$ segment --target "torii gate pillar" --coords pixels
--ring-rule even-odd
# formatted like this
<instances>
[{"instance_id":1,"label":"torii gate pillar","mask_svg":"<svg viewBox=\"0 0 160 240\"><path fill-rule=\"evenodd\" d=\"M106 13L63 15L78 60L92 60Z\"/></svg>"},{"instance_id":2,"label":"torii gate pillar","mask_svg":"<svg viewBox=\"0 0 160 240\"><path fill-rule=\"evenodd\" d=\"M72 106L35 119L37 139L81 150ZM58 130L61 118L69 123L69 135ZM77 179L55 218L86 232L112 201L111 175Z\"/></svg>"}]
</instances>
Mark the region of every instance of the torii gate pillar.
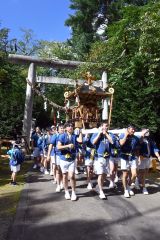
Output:
<instances>
[{"instance_id":1,"label":"torii gate pillar","mask_svg":"<svg viewBox=\"0 0 160 240\"><path fill-rule=\"evenodd\" d=\"M26 137L26 139L29 147L30 138L30 134L32 122L32 118L33 100L33 91L31 86L27 83L26 92L25 106L24 111L23 128L23 133ZM28 79L30 83L34 86L36 79L36 68L34 63L31 63L28 70Z\"/></svg>"}]
</instances>

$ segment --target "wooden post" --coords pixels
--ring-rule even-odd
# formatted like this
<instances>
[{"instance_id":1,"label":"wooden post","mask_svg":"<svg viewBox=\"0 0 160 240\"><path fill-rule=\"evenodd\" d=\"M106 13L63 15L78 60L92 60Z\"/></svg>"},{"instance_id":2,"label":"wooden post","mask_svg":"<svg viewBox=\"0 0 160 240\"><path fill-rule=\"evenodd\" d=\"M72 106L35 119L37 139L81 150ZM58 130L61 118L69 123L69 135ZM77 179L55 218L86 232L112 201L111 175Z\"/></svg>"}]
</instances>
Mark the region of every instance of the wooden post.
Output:
<instances>
[{"instance_id":1,"label":"wooden post","mask_svg":"<svg viewBox=\"0 0 160 240\"><path fill-rule=\"evenodd\" d=\"M103 107L102 116L102 120L108 120L108 99L104 99L103 102ZM105 90L107 87L108 86L107 81L107 73L105 72L103 72L102 77L103 89Z\"/></svg>"},{"instance_id":2,"label":"wooden post","mask_svg":"<svg viewBox=\"0 0 160 240\"><path fill-rule=\"evenodd\" d=\"M108 123L109 129L110 127L111 121L112 113L113 99L113 93L110 98L110 110L109 114Z\"/></svg>"},{"instance_id":3,"label":"wooden post","mask_svg":"<svg viewBox=\"0 0 160 240\"><path fill-rule=\"evenodd\" d=\"M24 111L23 128L23 133L26 137L26 140L29 146L30 138L30 134L32 122L32 117L33 99L33 91L31 86L27 83L26 93L25 106ZM31 63L28 70L28 78L29 82L33 85L35 84L36 76L36 69L34 63Z\"/></svg>"}]
</instances>

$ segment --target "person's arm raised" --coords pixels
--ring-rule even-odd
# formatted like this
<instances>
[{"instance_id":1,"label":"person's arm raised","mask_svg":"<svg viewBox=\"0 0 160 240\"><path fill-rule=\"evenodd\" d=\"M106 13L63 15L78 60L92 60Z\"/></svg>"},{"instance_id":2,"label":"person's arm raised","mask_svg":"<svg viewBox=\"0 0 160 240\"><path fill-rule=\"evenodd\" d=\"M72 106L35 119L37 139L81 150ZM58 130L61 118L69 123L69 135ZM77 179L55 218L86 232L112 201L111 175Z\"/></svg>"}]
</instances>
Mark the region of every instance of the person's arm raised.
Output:
<instances>
[{"instance_id":1,"label":"person's arm raised","mask_svg":"<svg viewBox=\"0 0 160 240\"><path fill-rule=\"evenodd\" d=\"M128 134L128 130L126 130L125 134L124 132L124 137L123 138L119 140L121 146L123 146L125 143L127 139L129 132Z\"/></svg>"},{"instance_id":2,"label":"person's arm raised","mask_svg":"<svg viewBox=\"0 0 160 240\"><path fill-rule=\"evenodd\" d=\"M113 144L113 142L112 138L107 131L105 134L110 143Z\"/></svg>"},{"instance_id":3,"label":"person's arm raised","mask_svg":"<svg viewBox=\"0 0 160 240\"><path fill-rule=\"evenodd\" d=\"M98 134L97 135L93 140L93 145L95 145L98 141L102 133L102 128L100 128Z\"/></svg>"},{"instance_id":4,"label":"person's arm raised","mask_svg":"<svg viewBox=\"0 0 160 240\"><path fill-rule=\"evenodd\" d=\"M80 129L79 131L79 135L77 139L78 144L79 143L82 143L83 141L82 131Z\"/></svg>"}]
</instances>

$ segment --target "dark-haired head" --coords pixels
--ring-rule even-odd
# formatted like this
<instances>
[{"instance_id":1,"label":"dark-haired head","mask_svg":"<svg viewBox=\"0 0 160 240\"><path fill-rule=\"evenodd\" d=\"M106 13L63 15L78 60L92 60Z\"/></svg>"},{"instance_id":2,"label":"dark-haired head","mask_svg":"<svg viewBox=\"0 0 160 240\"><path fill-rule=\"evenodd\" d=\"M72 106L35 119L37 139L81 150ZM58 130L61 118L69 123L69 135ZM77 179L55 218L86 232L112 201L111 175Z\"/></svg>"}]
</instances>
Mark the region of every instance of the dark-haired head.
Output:
<instances>
[{"instance_id":1,"label":"dark-haired head","mask_svg":"<svg viewBox=\"0 0 160 240\"><path fill-rule=\"evenodd\" d=\"M64 124L64 128L71 127L73 127L73 123L71 122L67 122Z\"/></svg>"},{"instance_id":2,"label":"dark-haired head","mask_svg":"<svg viewBox=\"0 0 160 240\"><path fill-rule=\"evenodd\" d=\"M126 127L129 128L135 129L135 126L132 124L130 124Z\"/></svg>"}]
</instances>

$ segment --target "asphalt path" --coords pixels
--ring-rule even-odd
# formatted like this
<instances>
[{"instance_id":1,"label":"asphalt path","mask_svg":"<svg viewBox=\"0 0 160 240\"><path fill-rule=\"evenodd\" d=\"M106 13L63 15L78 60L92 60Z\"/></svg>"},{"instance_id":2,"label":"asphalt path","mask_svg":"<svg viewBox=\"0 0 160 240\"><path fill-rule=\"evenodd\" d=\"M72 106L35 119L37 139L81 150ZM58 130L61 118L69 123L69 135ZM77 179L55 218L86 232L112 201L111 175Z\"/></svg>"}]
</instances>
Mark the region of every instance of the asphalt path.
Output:
<instances>
[{"instance_id":1,"label":"asphalt path","mask_svg":"<svg viewBox=\"0 0 160 240\"><path fill-rule=\"evenodd\" d=\"M105 183L105 188L106 200L101 200L96 192L87 190L85 177L82 173L76 176L77 182L76 192L78 197L77 201L73 202L70 200L64 200L64 190L60 193L55 192L56 186L52 181L52 177L48 175L44 175L38 172L30 171L28 175L26 184L21 196L14 222L10 230L8 240L92 240L156 240L160 239L160 185L149 180L147 184L150 195L143 195L140 190L136 190L136 195L128 199L124 198L121 181L117 184L117 188L113 190L107 189L108 182ZM94 181L94 185L96 185L96 178Z\"/></svg>"}]
</instances>

